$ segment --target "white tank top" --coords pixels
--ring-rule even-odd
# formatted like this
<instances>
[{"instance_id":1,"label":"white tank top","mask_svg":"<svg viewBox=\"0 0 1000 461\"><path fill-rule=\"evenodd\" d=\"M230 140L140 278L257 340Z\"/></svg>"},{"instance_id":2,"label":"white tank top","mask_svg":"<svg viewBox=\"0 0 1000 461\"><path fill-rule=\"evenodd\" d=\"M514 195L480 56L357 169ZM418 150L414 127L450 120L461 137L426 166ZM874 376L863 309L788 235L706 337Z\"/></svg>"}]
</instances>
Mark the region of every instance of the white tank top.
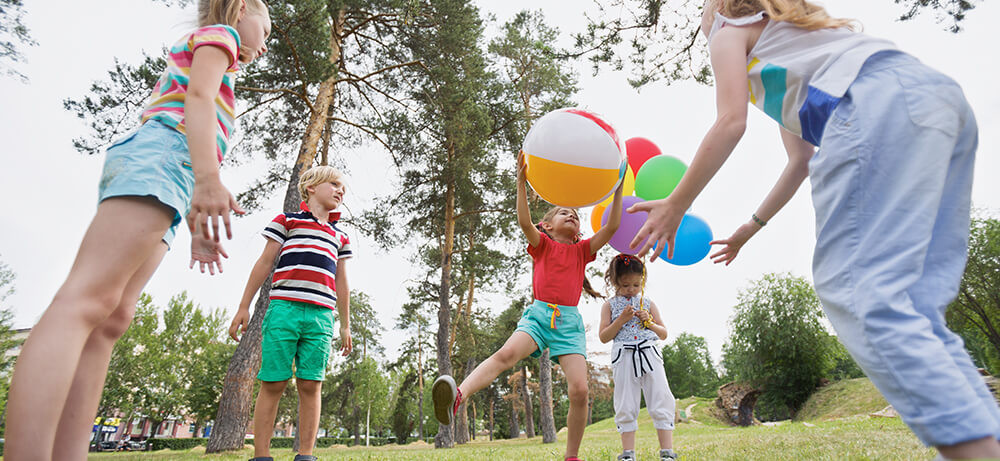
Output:
<instances>
[{"instance_id":1,"label":"white tank top","mask_svg":"<svg viewBox=\"0 0 1000 461\"><path fill-rule=\"evenodd\" d=\"M867 59L878 51L898 49L891 41L873 37L844 28L807 30L784 21L768 21L755 45L747 57L750 102L789 131L798 135L815 146L819 145L826 122ZM709 37L709 41L717 30L728 25L743 26L767 20L766 14L761 12L756 15L738 18L728 18L717 13Z\"/></svg>"}]
</instances>

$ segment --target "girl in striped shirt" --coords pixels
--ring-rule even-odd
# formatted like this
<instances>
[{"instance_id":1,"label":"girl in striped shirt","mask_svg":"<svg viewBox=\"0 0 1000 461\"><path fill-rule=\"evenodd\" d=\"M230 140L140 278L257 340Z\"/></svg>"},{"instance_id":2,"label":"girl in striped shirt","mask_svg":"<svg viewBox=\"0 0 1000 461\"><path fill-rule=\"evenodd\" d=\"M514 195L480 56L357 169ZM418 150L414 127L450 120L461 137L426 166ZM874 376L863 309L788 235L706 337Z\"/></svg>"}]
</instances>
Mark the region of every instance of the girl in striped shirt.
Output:
<instances>
[{"instance_id":1,"label":"girl in striped shirt","mask_svg":"<svg viewBox=\"0 0 1000 461\"><path fill-rule=\"evenodd\" d=\"M6 418L5 459L62 460L85 458L113 345L130 325L139 295L166 252L177 227L185 217L193 236L192 259L214 269L221 253L219 221L223 221L227 237L231 237L229 212L243 213L220 179L218 169L232 130L235 72L241 63L248 63L266 52L265 42L271 27L266 5L260 0L198 0L198 28L180 39L168 52L167 65L142 116L141 127L109 147L100 184L98 210L83 239L71 272L23 346L12 380Z\"/></svg>"}]
</instances>

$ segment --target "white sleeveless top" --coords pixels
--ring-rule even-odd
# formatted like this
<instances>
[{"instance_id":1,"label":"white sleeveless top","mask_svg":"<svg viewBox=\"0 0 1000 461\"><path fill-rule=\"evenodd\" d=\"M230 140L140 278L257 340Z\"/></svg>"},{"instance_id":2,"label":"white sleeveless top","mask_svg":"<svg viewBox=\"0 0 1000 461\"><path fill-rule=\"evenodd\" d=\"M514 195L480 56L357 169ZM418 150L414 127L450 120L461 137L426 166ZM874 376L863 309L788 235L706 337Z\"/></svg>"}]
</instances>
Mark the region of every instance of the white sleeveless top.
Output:
<instances>
[{"instance_id":1,"label":"white sleeveless top","mask_svg":"<svg viewBox=\"0 0 1000 461\"><path fill-rule=\"evenodd\" d=\"M885 50L897 50L896 46L890 41L851 31L847 28L807 30L785 21L769 21L746 59L749 81L750 102L789 131L798 135L815 146L819 146L827 119L856 77L866 60L875 53ZM728 25L742 26L768 19L763 11L755 15L738 18L729 18L717 13L709 37L709 41L716 31Z\"/></svg>"}]
</instances>

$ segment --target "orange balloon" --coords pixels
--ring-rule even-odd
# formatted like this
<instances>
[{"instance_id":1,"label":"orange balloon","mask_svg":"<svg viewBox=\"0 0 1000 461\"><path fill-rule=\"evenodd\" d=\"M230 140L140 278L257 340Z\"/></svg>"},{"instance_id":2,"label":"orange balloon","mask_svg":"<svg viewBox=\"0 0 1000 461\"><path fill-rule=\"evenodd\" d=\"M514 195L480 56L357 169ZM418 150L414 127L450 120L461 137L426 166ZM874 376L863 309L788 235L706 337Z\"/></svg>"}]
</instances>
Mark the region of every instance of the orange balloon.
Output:
<instances>
[{"instance_id":1,"label":"orange balloon","mask_svg":"<svg viewBox=\"0 0 1000 461\"><path fill-rule=\"evenodd\" d=\"M606 207L605 205L600 205L600 204L592 208L590 217L592 228L595 233L599 231L602 226L602 217Z\"/></svg>"}]
</instances>

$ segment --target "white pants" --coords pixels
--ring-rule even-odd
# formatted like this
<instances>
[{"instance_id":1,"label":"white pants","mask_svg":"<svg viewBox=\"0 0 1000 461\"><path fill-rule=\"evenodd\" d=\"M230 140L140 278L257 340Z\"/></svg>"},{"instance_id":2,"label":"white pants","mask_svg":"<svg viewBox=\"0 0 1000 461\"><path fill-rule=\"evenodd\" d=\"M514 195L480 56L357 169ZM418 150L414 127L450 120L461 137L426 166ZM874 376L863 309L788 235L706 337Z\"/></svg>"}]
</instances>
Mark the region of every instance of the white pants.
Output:
<instances>
[{"instance_id":1,"label":"white pants","mask_svg":"<svg viewBox=\"0 0 1000 461\"><path fill-rule=\"evenodd\" d=\"M653 341L644 341L639 343L627 344L616 344L612 352L613 363L615 421L617 429L620 433L633 432L638 429L637 419L639 411L641 395L645 395L647 409L654 422L654 427L659 430L674 430L675 399L670 390L664 371L662 358Z\"/></svg>"}]
</instances>

